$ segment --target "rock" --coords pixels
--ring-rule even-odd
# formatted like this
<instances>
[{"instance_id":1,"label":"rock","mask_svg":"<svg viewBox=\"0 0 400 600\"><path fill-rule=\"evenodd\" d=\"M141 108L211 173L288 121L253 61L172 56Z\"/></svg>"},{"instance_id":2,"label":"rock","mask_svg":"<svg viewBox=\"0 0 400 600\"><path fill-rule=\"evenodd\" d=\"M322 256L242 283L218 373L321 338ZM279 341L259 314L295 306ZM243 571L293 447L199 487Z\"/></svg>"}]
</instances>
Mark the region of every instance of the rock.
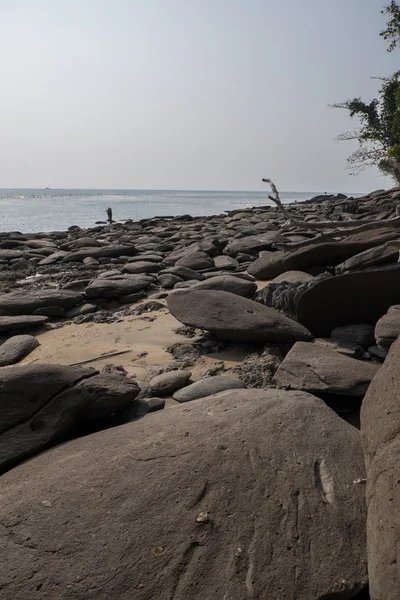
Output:
<instances>
[{"instance_id":1,"label":"rock","mask_svg":"<svg viewBox=\"0 0 400 600\"><path fill-rule=\"evenodd\" d=\"M46 306L34 310L32 313L34 315L40 315L50 317L63 317L65 313L65 311L62 307L56 306Z\"/></svg>"},{"instance_id":2,"label":"rock","mask_svg":"<svg viewBox=\"0 0 400 600\"><path fill-rule=\"evenodd\" d=\"M336 416L323 402L305 393L274 390L237 390L150 415L133 423L67 442L2 476L0 511L1 530L0 579L3 600L77 600L118 598L214 600L246 598L316 600L324 598L350 599L367 584L364 486L356 483L365 477L359 432Z\"/></svg>"},{"instance_id":3,"label":"rock","mask_svg":"<svg viewBox=\"0 0 400 600\"><path fill-rule=\"evenodd\" d=\"M161 266L153 262L142 260L144 261L140 261L126 264L122 269L123 272L135 274L146 273L156 273L161 270Z\"/></svg>"},{"instance_id":4,"label":"rock","mask_svg":"<svg viewBox=\"0 0 400 600\"><path fill-rule=\"evenodd\" d=\"M351 257L341 264L337 266L337 271L338 273L355 270L359 270L397 262L398 255L398 251L385 244L377 247L366 250Z\"/></svg>"},{"instance_id":5,"label":"rock","mask_svg":"<svg viewBox=\"0 0 400 600\"><path fill-rule=\"evenodd\" d=\"M251 298L257 290L257 284L254 282L245 280L238 277L226 275L219 275L221 276L210 277L203 281L194 284L191 289L194 290L205 289L218 290L227 292L248 298Z\"/></svg>"},{"instance_id":6,"label":"rock","mask_svg":"<svg viewBox=\"0 0 400 600\"><path fill-rule=\"evenodd\" d=\"M279 231L270 231L256 235L252 235L234 239L227 244L223 252L224 254L235 257L238 253L252 254L259 251L271 248L274 243L281 243L286 241Z\"/></svg>"},{"instance_id":7,"label":"rock","mask_svg":"<svg viewBox=\"0 0 400 600\"><path fill-rule=\"evenodd\" d=\"M165 372L151 379L149 383L152 393L156 396L170 396L174 392L187 384L191 376L191 372L183 370L175 370L173 371Z\"/></svg>"},{"instance_id":8,"label":"rock","mask_svg":"<svg viewBox=\"0 0 400 600\"><path fill-rule=\"evenodd\" d=\"M332 330L338 327L350 324L362 323L376 323L379 318L386 313L390 306L400 303L400 268L387 270L356 272L320 280L312 287L306 290L299 298L296 309L297 320L310 330L316 337L324 337L329 336Z\"/></svg>"},{"instance_id":9,"label":"rock","mask_svg":"<svg viewBox=\"0 0 400 600\"><path fill-rule=\"evenodd\" d=\"M74 291L59 289L39 289L41 290L17 291L0 295L0 310L4 310L13 315L27 315L31 314L37 309L52 306L56 306L65 309L70 308L82 302L83 298L82 294Z\"/></svg>"},{"instance_id":10,"label":"rock","mask_svg":"<svg viewBox=\"0 0 400 600\"><path fill-rule=\"evenodd\" d=\"M98 375L94 369L56 365L37 365L33 364L20 367L3 367L0 371L0 472L4 472L24 460L53 445L79 421L98 419L110 415L135 399L140 389L134 381L118 375Z\"/></svg>"},{"instance_id":11,"label":"rock","mask_svg":"<svg viewBox=\"0 0 400 600\"><path fill-rule=\"evenodd\" d=\"M19 367L3 367L0 372L0 472L5 471L49 446L73 425L80 411L92 400L75 389L75 384L97 373L94 369L56 365L37 365L33 364Z\"/></svg>"},{"instance_id":12,"label":"rock","mask_svg":"<svg viewBox=\"0 0 400 600\"><path fill-rule=\"evenodd\" d=\"M124 376L99 374L81 382L76 387L76 391L84 395L90 395L92 400L86 408L84 408L79 417L82 420L93 420L102 419L111 415L117 412L135 400L141 390L135 381Z\"/></svg>"},{"instance_id":13,"label":"rock","mask_svg":"<svg viewBox=\"0 0 400 600\"><path fill-rule=\"evenodd\" d=\"M293 252L287 251L272 252L259 258L250 265L248 272L257 279L268 280L278 276L286 271L294 269L302 269L312 267L318 265L333 266L361 252L374 245L372 241L367 241L349 242L348 240L341 242L328 242L316 244L311 244Z\"/></svg>"},{"instance_id":14,"label":"rock","mask_svg":"<svg viewBox=\"0 0 400 600\"><path fill-rule=\"evenodd\" d=\"M366 348L375 343L374 329L374 325L364 324L355 324L353 325L349 325L336 328L331 332L331 337L341 342L348 342L356 344Z\"/></svg>"},{"instance_id":15,"label":"rock","mask_svg":"<svg viewBox=\"0 0 400 600\"><path fill-rule=\"evenodd\" d=\"M167 289L172 289L175 285L183 282L183 280L179 277L178 276L171 273L164 273L166 274L159 275L157 278L158 283L163 287Z\"/></svg>"},{"instance_id":16,"label":"rock","mask_svg":"<svg viewBox=\"0 0 400 600\"><path fill-rule=\"evenodd\" d=\"M62 258L62 262L82 262L87 257L91 257L97 259L107 257L117 257L123 255L129 256L136 253L136 248L132 245L112 245L108 246L83 248L69 253Z\"/></svg>"},{"instance_id":17,"label":"rock","mask_svg":"<svg viewBox=\"0 0 400 600\"><path fill-rule=\"evenodd\" d=\"M324 393L363 397L366 392L371 381L379 369L379 365L360 361L343 355L331 349L318 344L299 342L294 345L280 365L274 377L274 382L282 387L301 390L316 393Z\"/></svg>"},{"instance_id":18,"label":"rock","mask_svg":"<svg viewBox=\"0 0 400 600\"><path fill-rule=\"evenodd\" d=\"M196 280L201 281L204 279L204 275L192 269L182 266L174 266L164 270L158 277L165 273L166 274L172 274L178 277L183 280Z\"/></svg>"},{"instance_id":19,"label":"rock","mask_svg":"<svg viewBox=\"0 0 400 600\"><path fill-rule=\"evenodd\" d=\"M340 341L336 340L332 338L317 338L313 340L313 344L318 344L331 349L342 354L351 358L360 358L364 352L364 348L361 346L350 342Z\"/></svg>"},{"instance_id":20,"label":"rock","mask_svg":"<svg viewBox=\"0 0 400 600\"><path fill-rule=\"evenodd\" d=\"M93 298L102 297L112 299L128 295L145 289L153 282L152 278L145 275L125 275L127 276L122 276L105 279L96 279L87 286L85 290L86 296L89 298Z\"/></svg>"},{"instance_id":21,"label":"rock","mask_svg":"<svg viewBox=\"0 0 400 600\"><path fill-rule=\"evenodd\" d=\"M212 260L203 252L192 252L177 260L175 264L178 266L183 266L193 270L200 270L207 269L214 266Z\"/></svg>"},{"instance_id":22,"label":"rock","mask_svg":"<svg viewBox=\"0 0 400 600\"><path fill-rule=\"evenodd\" d=\"M234 270L239 267L239 262L235 259L231 257L222 255L214 257L214 264L216 268L224 270Z\"/></svg>"},{"instance_id":23,"label":"rock","mask_svg":"<svg viewBox=\"0 0 400 600\"><path fill-rule=\"evenodd\" d=\"M35 337L28 335L17 335L10 338L0 345L0 367L14 364L20 361L24 357L34 350L39 344Z\"/></svg>"},{"instance_id":24,"label":"rock","mask_svg":"<svg viewBox=\"0 0 400 600\"><path fill-rule=\"evenodd\" d=\"M377 358L383 361L386 359L388 353L387 350L385 350L375 345L374 346L370 346L368 349L368 353Z\"/></svg>"},{"instance_id":25,"label":"rock","mask_svg":"<svg viewBox=\"0 0 400 600\"><path fill-rule=\"evenodd\" d=\"M313 276L309 274L302 271L295 271L287 271L278 276L273 279L273 283L289 282L290 283L303 283L314 280Z\"/></svg>"},{"instance_id":26,"label":"rock","mask_svg":"<svg viewBox=\"0 0 400 600\"><path fill-rule=\"evenodd\" d=\"M389 308L387 314L381 317L376 324L374 335L377 345L384 350L388 350L395 341L400 335L400 305L394 305Z\"/></svg>"},{"instance_id":27,"label":"rock","mask_svg":"<svg viewBox=\"0 0 400 600\"><path fill-rule=\"evenodd\" d=\"M99 309L98 308L96 304L86 303L79 306L74 307L66 312L66 317L69 318L73 318L80 315L90 314L95 312Z\"/></svg>"},{"instance_id":28,"label":"rock","mask_svg":"<svg viewBox=\"0 0 400 600\"><path fill-rule=\"evenodd\" d=\"M245 383L246 387L257 388L263 388L271 386L273 376L278 368L280 361L275 355L267 354L260 356L256 354L248 356L236 366L231 369L230 373L238 376L240 380Z\"/></svg>"},{"instance_id":29,"label":"rock","mask_svg":"<svg viewBox=\"0 0 400 600\"><path fill-rule=\"evenodd\" d=\"M37 316L27 315L23 316L22 315L18 316L0 316L0 332L8 332L16 330L24 329L28 329L41 326L48 321L48 317L42 316Z\"/></svg>"},{"instance_id":30,"label":"rock","mask_svg":"<svg viewBox=\"0 0 400 600\"><path fill-rule=\"evenodd\" d=\"M305 328L281 313L245 298L224 291L208 290L183 290L170 295L167 299L167 304L171 314L181 322L186 325L210 331L218 337L225 340L259 343L270 341L283 342L292 342L300 340L309 340L313 337Z\"/></svg>"},{"instance_id":31,"label":"rock","mask_svg":"<svg viewBox=\"0 0 400 600\"><path fill-rule=\"evenodd\" d=\"M368 563L371 600L395 600L399 597L400 577L398 566L400 562L400 524L398 516L400 509L399 471L400 441L400 411L399 400L400 372L400 343L398 339L392 346L387 358L372 382L363 402L361 413L361 426L367 474L366 494L368 509L367 535L368 539Z\"/></svg>"},{"instance_id":32,"label":"rock","mask_svg":"<svg viewBox=\"0 0 400 600\"><path fill-rule=\"evenodd\" d=\"M224 391L234 389L241 389L246 388L246 384L243 381L236 377L227 375L220 375L206 378L191 384L184 388L179 390L173 394L173 398L177 401L182 403L206 397Z\"/></svg>"}]
</instances>

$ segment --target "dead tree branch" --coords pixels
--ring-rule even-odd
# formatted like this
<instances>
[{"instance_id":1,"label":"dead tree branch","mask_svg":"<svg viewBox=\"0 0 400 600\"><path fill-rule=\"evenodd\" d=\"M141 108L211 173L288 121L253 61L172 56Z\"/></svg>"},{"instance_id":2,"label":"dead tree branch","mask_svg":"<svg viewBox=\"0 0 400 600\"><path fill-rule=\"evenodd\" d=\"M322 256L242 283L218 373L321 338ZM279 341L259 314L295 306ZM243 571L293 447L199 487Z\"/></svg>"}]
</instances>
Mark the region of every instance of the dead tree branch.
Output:
<instances>
[{"instance_id":1,"label":"dead tree branch","mask_svg":"<svg viewBox=\"0 0 400 600\"><path fill-rule=\"evenodd\" d=\"M400 221L399 210L396 210L396 217L383 221L369 220L323 221L317 222L300 220L296 218L285 208L280 199L279 193L274 183L269 178L265 178L261 181L268 183L272 190L272 194L267 197L275 203L280 211L285 217L290 225L310 229L346 229L346 234L353 233L360 233L369 229L377 229L383 227L395 227L400 226ZM333 236L338 235L338 231ZM356 230L351 232L352 228Z\"/></svg>"}]
</instances>

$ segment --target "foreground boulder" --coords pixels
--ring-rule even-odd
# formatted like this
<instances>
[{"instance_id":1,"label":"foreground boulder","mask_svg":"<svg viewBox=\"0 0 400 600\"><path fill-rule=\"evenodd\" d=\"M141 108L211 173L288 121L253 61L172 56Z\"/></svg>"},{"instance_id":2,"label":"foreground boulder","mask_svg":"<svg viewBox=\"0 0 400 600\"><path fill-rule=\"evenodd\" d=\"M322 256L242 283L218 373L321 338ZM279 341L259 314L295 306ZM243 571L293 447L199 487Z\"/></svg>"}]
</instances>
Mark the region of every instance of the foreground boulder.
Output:
<instances>
[{"instance_id":1,"label":"foreground boulder","mask_svg":"<svg viewBox=\"0 0 400 600\"><path fill-rule=\"evenodd\" d=\"M284 387L318 393L327 393L363 397L366 392L371 381L379 369L379 365L360 361L346 356L321 344L299 342L294 345L280 365L274 377L275 383Z\"/></svg>"},{"instance_id":2,"label":"foreground boulder","mask_svg":"<svg viewBox=\"0 0 400 600\"><path fill-rule=\"evenodd\" d=\"M400 460L400 405L399 400L400 378L400 343L398 339L392 346L387 359L374 379L363 402L361 413L361 427L367 471L367 488L368 522L367 526L370 590L371 600L395 600L399 599L400 581L400 547L399 543L400 535L400 488L399 484Z\"/></svg>"},{"instance_id":3,"label":"foreground boulder","mask_svg":"<svg viewBox=\"0 0 400 600\"><path fill-rule=\"evenodd\" d=\"M312 287L306 290L300 297L297 304L296 312L297 320L310 330L317 337L325 337L330 335L331 331L340 326L361 323L375 324L379 318L385 314L390 306L400 303L400 268L369 271L352 273L320 280Z\"/></svg>"},{"instance_id":4,"label":"foreground boulder","mask_svg":"<svg viewBox=\"0 0 400 600\"><path fill-rule=\"evenodd\" d=\"M137 422L69 442L4 475L0 491L0 581L2 600L41 600L45 598L61 600L118 599L240 600L248 598L291 600L352 599L367 583L364 487L356 482L365 477L359 431L341 420L318 399L300 392L241 390L222 394L147 416Z\"/></svg>"},{"instance_id":5,"label":"foreground boulder","mask_svg":"<svg viewBox=\"0 0 400 600\"><path fill-rule=\"evenodd\" d=\"M167 299L167 305L172 315L181 322L186 325L210 331L217 337L227 340L260 343L268 341L285 342L292 342L312 339L310 332L303 326L275 310L234 294L222 291L210 290L183 290L170 295Z\"/></svg>"},{"instance_id":6,"label":"foreground boulder","mask_svg":"<svg viewBox=\"0 0 400 600\"><path fill-rule=\"evenodd\" d=\"M57 442L63 434L70 430L79 419L90 419L103 417L112 414L136 398L140 389L134 382L118 375L101 376L94 369L59 365L31 365L18 367L5 367L0 370L0 472L5 471Z\"/></svg>"}]
</instances>

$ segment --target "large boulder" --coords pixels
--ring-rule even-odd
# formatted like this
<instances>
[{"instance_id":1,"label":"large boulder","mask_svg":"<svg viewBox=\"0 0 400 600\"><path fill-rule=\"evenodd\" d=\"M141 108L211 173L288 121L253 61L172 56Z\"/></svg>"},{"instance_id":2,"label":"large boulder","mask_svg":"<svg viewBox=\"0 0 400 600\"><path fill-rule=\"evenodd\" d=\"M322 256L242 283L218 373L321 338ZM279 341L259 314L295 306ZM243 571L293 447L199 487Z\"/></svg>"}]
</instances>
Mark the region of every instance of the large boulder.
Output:
<instances>
[{"instance_id":1,"label":"large boulder","mask_svg":"<svg viewBox=\"0 0 400 600\"><path fill-rule=\"evenodd\" d=\"M400 305L394 305L389 308L387 314L381 317L376 324L375 331L375 337L377 345L381 348L388 350L392 344L400 335Z\"/></svg>"},{"instance_id":2,"label":"large boulder","mask_svg":"<svg viewBox=\"0 0 400 600\"><path fill-rule=\"evenodd\" d=\"M171 314L183 324L210 331L218 337L225 340L259 343L268 341L285 342L292 342L302 340L308 340L312 338L310 332L298 323L275 310L229 292L213 290L183 290L170 295L167 299L167 304Z\"/></svg>"},{"instance_id":3,"label":"large boulder","mask_svg":"<svg viewBox=\"0 0 400 600\"><path fill-rule=\"evenodd\" d=\"M359 270L397 262L398 254L398 250L394 249L389 245L384 245L369 249L364 251L351 257L339 265L337 267L337 272L341 272Z\"/></svg>"},{"instance_id":4,"label":"large boulder","mask_svg":"<svg viewBox=\"0 0 400 600\"><path fill-rule=\"evenodd\" d=\"M385 314L390 306L400 303L400 268L393 269L356 272L320 280L301 295L297 304L296 312L297 320L310 330L316 337L324 337L329 336L332 330L340 326L361 323L368 323L375 324L381 316Z\"/></svg>"},{"instance_id":5,"label":"large boulder","mask_svg":"<svg viewBox=\"0 0 400 600\"><path fill-rule=\"evenodd\" d=\"M324 393L363 397L366 392L371 381L379 369L379 365L360 361L346 356L320 344L298 342L293 347L279 366L274 377L275 383L284 387L318 393Z\"/></svg>"},{"instance_id":6,"label":"large boulder","mask_svg":"<svg viewBox=\"0 0 400 600\"><path fill-rule=\"evenodd\" d=\"M152 599L202 600L255 598L289 600L351 599L367 584L364 487L356 483L365 477L359 432L336 416L323 402L305 393L273 390L236 390L156 413L136 422L71 441L3 475L0 493L0 587L3 600L67 600Z\"/></svg>"},{"instance_id":7,"label":"large boulder","mask_svg":"<svg viewBox=\"0 0 400 600\"><path fill-rule=\"evenodd\" d=\"M85 289L86 296L89 298L103 297L109 299L119 298L145 289L153 282L153 278L142 274L130 275L126 274L126 275L95 279Z\"/></svg>"},{"instance_id":8,"label":"large boulder","mask_svg":"<svg viewBox=\"0 0 400 600\"><path fill-rule=\"evenodd\" d=\"M62 258L62 262L82 262L86 257L99 258L110 257L129 256L136 253L136 248L132 245L110 245L110 246L82 248L78 250L70 252Z\"/></svg>"},{"instance_id":9,"label":"large boulder","mask_svg":"<svg viewBox=\"0 0 400 600\"><path fill-rule=\"evenodd\" d=\"M293 270L300 270L318 265L333 266L360 252L370 247L370 242L355 242L344 241L340 242L329 242L314 244L304 247L292 252L288 251L271 252L262 256L249 266L248 272L258 279L267 280L274 278L286 271Z\"/></svg>"},{"instance_id":10,"label":"large boulder","mask_svg":"<svg viewBox=\"0 0 400 600\"><path fill-rule=\"evenodd\" d=\"M4 367L0 369L0 472L7 470L24 460L53 445L81 419L89 419L114 413L128 403L135 399L139 392L139 388L134 382L117 375L105 377L98 375L95 369L57 365L32 365L18 367Z\"/></svg>"},{"instance_id":11,"label":"large boulder","mask_svg":"<svg viewBox=\"0 0 400 600\"><path fill-rule=\"evenodd\" d=\"M400 378L400 341L398 340L393 344L385 362L371 384L367 394L364 399L361 411L361 427L367 471L367 487L368 523L367 527L368 547L368 565L370 581L371 600L395 600L399 599L400 581L400 542L400 488L399 484L400 458L400 404L399 400Z\"/></svg>"},{"instance_id":12,"label":"large boulder","mask_svg":"<svg viewBox=\"0 0 400 600\"><path fill-rule=\"evenodd\" d=\"M8 339L2 344L0 346L0 367L10 365L16 363L35 349L39 344L36 338L30 335L15 335Z\"/></svg>"},{"instance_id":13,"label":"large boulder","mask_svg":"<svg viewBox=\"0 0 400 600\"><path fill-rule=\"evenodd\" d=\"M11 315L27 315L32 314L35 310L51 306L66 309L70 308L82 302L83 296L81 293L69 290L59 289L39 289L41 290L17 291L0 295L0 310L5 311Z\"/></svg>"}]
</instances>

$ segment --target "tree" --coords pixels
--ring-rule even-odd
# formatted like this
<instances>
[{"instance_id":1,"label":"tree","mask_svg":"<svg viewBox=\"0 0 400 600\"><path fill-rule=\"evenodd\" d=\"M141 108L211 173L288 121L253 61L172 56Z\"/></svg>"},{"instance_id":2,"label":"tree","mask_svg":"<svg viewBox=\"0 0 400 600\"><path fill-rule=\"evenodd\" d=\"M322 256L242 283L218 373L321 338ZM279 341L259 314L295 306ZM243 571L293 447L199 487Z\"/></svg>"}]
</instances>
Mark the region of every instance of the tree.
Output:
<instances>
[{"instance_id":1,"label":"tree","mask_svg":"<svg viewBox=\"0 0 400 600\"><path fill-rule=\"evenodd\" d=\"M392 176L400 185L400 70L387 78L380 78L383 84L378 92L378 97L367 104L358 97L332 106L347 109L352 118L356 117L359 121L359 127L352 131L345 132L338 137L339 140L358 140L359 148L349 156L348 163L355 175L369 166L377 166L383 173ZM382 10L382 14L390 16L386 28L380 34L389 44L388 51L390 52L400 45L400 5L393 0Z\"/></svg>"},{"instance_id":2,"label":"tree","mask_svg":"<svg viewBox=\"0 0 400 600\"><path fill-rule=\"evenodd\" d=\"M363 102L360 97L333 105L334 107L347 109L352 118L357 117L360 123L359 127L352 131L346 132L339 136L338 140L358 140L359 148L349 156L348 162L355 175L369 166L376 166L384 173L392 176L400 184L400 71L389 78L381 78L382 85L377 98L368 103Z\"/></svg>"},{"instance_id":3,"label":"tree","mask_svg":"<svg viewBox=\"0 0 400 600\"><path fill-rule=\"evenodd\" d=\"M392 0L390 4L381 11L383 15L389 15L389 20L385 29L380 34L384 39L384 40L389 42L388 52L392 52L394 49L400 45L400 6L393 0Z\"/></svg>"}]
</instances>

